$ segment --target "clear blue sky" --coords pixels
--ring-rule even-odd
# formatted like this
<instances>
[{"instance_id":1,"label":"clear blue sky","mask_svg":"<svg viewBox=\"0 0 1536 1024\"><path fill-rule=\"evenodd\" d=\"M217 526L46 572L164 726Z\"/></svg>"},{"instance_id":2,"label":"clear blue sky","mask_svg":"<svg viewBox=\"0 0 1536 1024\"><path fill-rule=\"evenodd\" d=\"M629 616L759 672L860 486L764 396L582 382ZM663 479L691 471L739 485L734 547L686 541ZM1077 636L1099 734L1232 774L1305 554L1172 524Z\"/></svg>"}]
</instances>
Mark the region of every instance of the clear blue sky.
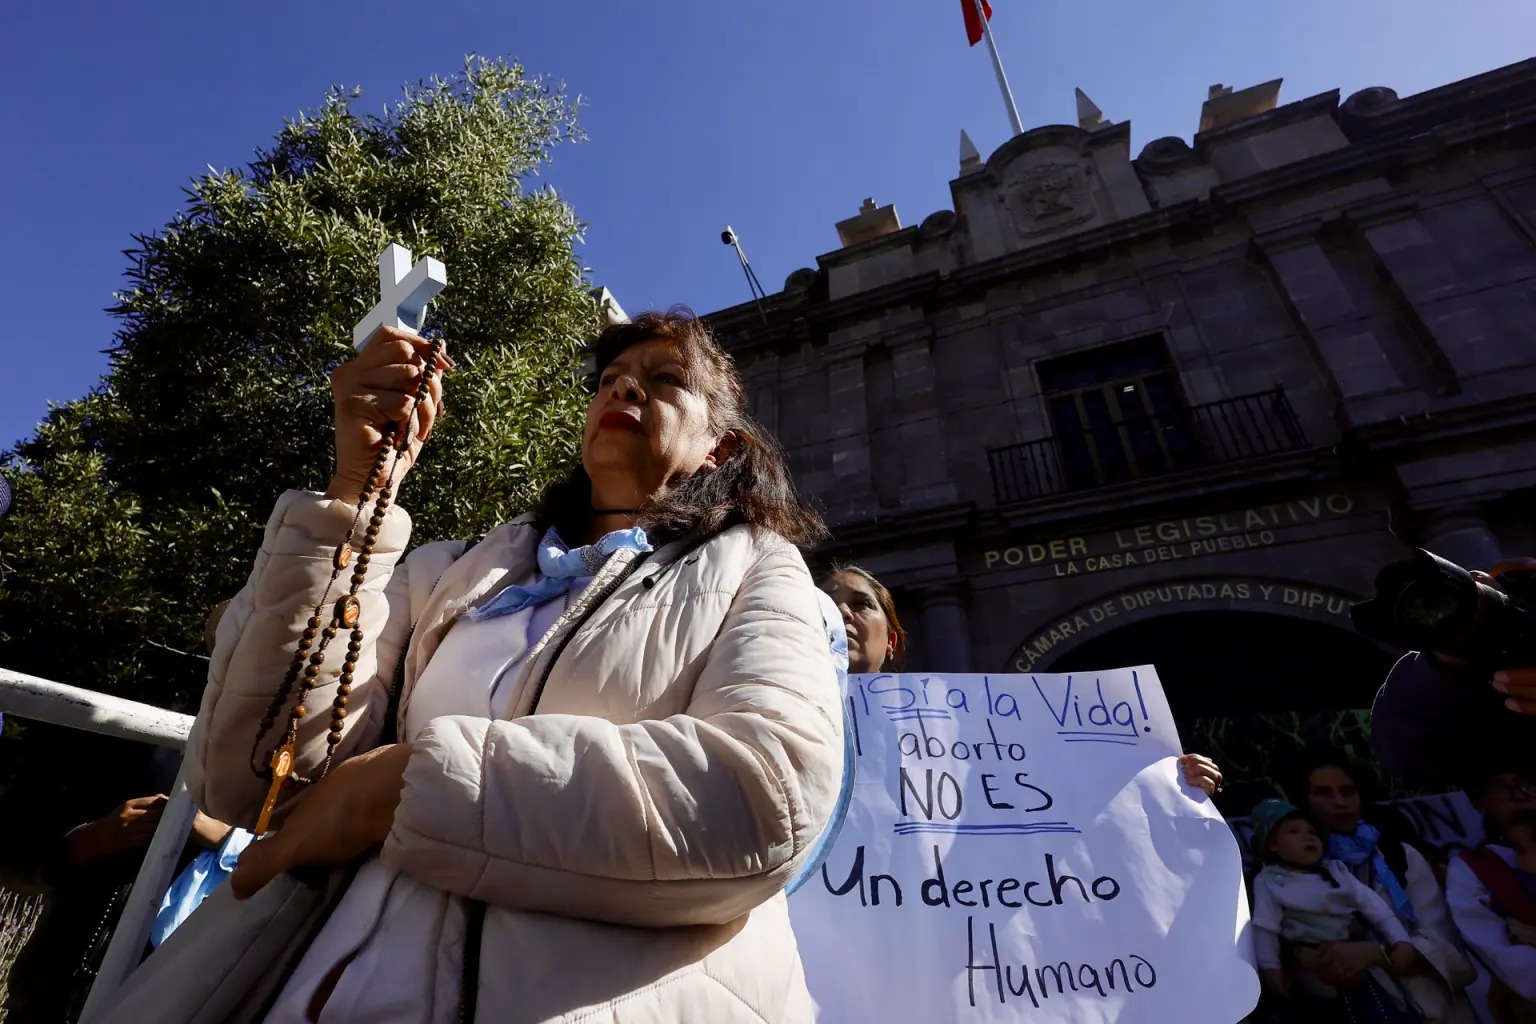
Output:
<instances>
[{"instance_id":1,"label":"clear blue sky","mask_svg":"<svg viewBox=\"0 0 1536 1024\"><path fill-rule=\"evenodd\" d=\"M868 196L895 204L907 225L948 204L962 126L986 155L1006 138L1007 124L984 47L965 46L960 0L593 0L559 3L370 0L346 4L274 0L258 5L162 0L130 5L53 0L15 5L7 16L0 114L0 287L7 313L0 374L0 448L29 433L50 402L80 396L105 372L113 322L102 310L119 286L131 233L156 230L176 211L186 181L206 168L241 165L295 112L315 106L329 83L362 85L364 110L395 98L403 82L458 69L466 52L512 56L585 96L589 143L561 151L548 175L591 227L581 257L629 310L685 302L706 312L747 298L739 267L717 234L730 221L769 291L837 244L833 225ZM1284 0L1261 4L1184 0L994 0L994 24L1025 126L1073 121L1073 86L1081 86L1113 121L1132 120L1133 151L1160 135L1192 136L1209 84L1242 87L1283 76L1282 103L1329 90L1387 85L1406 95L1526 58L1536 37L1536 7L1522 0Z\"/></svg>"}]
</instances>

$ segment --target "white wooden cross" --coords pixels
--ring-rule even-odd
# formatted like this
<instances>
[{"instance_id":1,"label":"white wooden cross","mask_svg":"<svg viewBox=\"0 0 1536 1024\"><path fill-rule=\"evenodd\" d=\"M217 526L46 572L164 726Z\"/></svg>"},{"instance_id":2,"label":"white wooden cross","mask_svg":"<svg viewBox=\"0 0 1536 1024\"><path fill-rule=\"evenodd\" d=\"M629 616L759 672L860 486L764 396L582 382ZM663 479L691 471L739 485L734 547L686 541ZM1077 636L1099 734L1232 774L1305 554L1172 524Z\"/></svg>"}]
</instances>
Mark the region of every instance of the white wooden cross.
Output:
<instances>
[{"instance_id":1,"label":"white wooden cross","mask_svg":"<svg viewBox=\"0 0 1536 1024\"><path fill-rule=\"evenodd\" d=\"M445 264L429 256L412 266L412 252L397 244L390 244L379 256L381 299L354 328L354 346L361 350L381 327L387 326L418 332L423 325L428 304L448 283Z\"/></svg>"}]
</instances>

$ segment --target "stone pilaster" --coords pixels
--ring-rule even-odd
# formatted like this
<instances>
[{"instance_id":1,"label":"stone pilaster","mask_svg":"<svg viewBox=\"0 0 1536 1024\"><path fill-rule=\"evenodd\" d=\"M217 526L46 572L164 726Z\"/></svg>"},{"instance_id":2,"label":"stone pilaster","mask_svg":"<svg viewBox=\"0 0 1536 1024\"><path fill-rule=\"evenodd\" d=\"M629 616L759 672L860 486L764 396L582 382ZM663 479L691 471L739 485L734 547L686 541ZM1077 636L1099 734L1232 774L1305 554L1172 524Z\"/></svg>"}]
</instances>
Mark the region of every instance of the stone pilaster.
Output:
<instances>
[{"instance_id":1,"label":"stone pilaster","mask_svg":"<svg viewBox=\"0 0 1536 1024\"><path fill-rule=\"evenodd\" d=\"M1415 544L1467 569L1489 571L1504 557L1500 541L1478 508L1474 506L1457 506L1427 511L1416 519L1413 532Z\"/></svg>"},{"instance_id":2,"label":"stone pilaster","mask_svg":"<svg viewBox=\"0 0 1536 1024\"><path fill-rule=\"evenodd\" d=\"M903 468L901 504L908 508L954 503L958 493L949 471L944 424L938 400L932 328L926 324L887 338L886 344L892 355L894 380L893 401Z\"/></svg>"},{"instance_id":3,"label":"stone pilaster","mask_svg":"<svg viewBox=\"0 0 1536 1024\"><path fill-rule=\"evenodd\" d=\"M856 518L861 510L871 503L870 437L867 410L865 359L866 341L860 337L831 344L823 355L829 397L829 439L831 492L823 494L831 521L836 522Z\"/></svg>"},{"instance_id":4,"label":"stone pilaster","mask_svg":"<svg viewBox=\"0 0 1536 1024\"><path fill-rule=\"evenodd\" d=\"M1350 323L1357 316L1354 298L1316 237L1316 225L1308 224L1255 237L1255 247L1270 266L1281 294L1303 336L1333 380L1338 397L1346 402L1403 388L1404 383L1378 339L1367 331L1338 329L1336 325Z\"/></svg>"},{"instance_id":5,"label":"stone pilaster","mask_svg":"<svg viewBox=\"0 0 1536 1024\"><path fill-rule=\"evenodd\" d=\"M1416 202L1399 197L1390 197L1370 206L1352 209L1347 216L1359 231L1403 307L1403 313L1425 344L1431 347L1431 358L1445 364L1446 386L1455 387L1455 378L1463 374L1473 375L1484 369L1485 356L1480 349L1487 347L1476 308L1455 310L1443 302L1464 291L1466 284L1437 241L1419 217Z\"/></svg>"},{"instance_id":6,"label":"stone pilaster","mask_svg":"<svg viewBox=\"0 0 1536 1024\"><path fill-rule=\"evenodd\" d=\"M741 373L751 415L771 433L777 436L779 432L778 415L779 359L776 353L766 353L755 358L742 369Z\"/></svg>"},{"instance_id":7,"label":"stone pilaster","mask_svg":"<svg viewBox=\"0 0 1536 1024\"><path fill-rule=\"evenodd\" d=\"M969 617L964 591L960 585L943 585L921 588L915 591L920 603L923 649L927 669L934 672L963 673L972 671L973 661Z\"/></svg>"}]
</instances>

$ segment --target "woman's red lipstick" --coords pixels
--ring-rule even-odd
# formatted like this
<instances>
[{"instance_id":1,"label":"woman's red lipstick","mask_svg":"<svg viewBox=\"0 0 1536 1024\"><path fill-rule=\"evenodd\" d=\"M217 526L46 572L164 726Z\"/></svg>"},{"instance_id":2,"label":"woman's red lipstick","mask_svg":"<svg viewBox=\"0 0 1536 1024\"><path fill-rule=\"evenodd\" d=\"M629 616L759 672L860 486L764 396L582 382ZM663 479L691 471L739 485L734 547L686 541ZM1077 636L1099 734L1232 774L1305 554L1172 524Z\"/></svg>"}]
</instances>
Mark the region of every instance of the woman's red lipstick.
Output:
<instances>
[{"instance_id":1,"label":"woman's red lipstick","mask_svg":"<svg viewBox=\"0 0 1536 1024\"><path fill-rule=\"evenodd\" d=\"M598 425L600 429L613 429L643 432L643 427L638 418L628 413L614 411L604 414L600 419Z\"/></svg>"}]
</instances>

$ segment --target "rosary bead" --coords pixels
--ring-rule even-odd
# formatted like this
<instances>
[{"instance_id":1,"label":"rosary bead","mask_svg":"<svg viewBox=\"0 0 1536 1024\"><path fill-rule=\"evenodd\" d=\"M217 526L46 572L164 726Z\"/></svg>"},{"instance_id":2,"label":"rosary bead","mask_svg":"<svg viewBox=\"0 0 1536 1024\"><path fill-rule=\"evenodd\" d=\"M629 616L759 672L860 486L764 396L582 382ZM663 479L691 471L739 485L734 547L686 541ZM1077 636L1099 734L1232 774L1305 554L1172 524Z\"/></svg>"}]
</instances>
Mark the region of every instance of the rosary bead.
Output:
<instances>
[{"instance_id":1,"label":"rosary bead","mask_svg":"<svg viewBox=\"0 0 1536 1024\"><path fill-rule=\"evenodd\" d=\"M336 605L336 618L344 625L350 628L357 626L360 619L361 609L359 599L354 595L349 594L338 601Z\"/></svg>"},{"instance_id":2,"label":"rosary bead","mask_svg":"<svg viewBox=\"0 0 1536 1024\"><path fill-rule=\"evenodd\" d=\"M316 630L314 626L309 626L304 630L302 635L304 639L312 640L316 634Z\"/></svg>"},{"instance_id":3,"label":"rosary bead","mask_svg":"<svg viewBox=\"0 0 1536 1024\"><path fill-rule=\"evenodd\" d=\"M316 666L322 663L326 653L322 651L316 651L309 655L308 661L311 666Z\"/></svg>"},{"instance_id":4,"label":"rosary bead","mask_svg":"<svg viewBox=\"0 0 1536 1024\"><path fill-rule=\"evenodd\" d=\"M359 657L359 652L349 650L345 653L344 658L345 666L344 671L351 671Z\"/></svg>"},{"instance_id":5,"label":"rosary bead","mask_svg":"<svg viewBox=\"0 0 1536 1024\"><path fill-rule=\"evenodd\" d=\"M339 724L346 718L347 714L345 707L338 706L333 708L332 713L332 717L333 723ZM333 725L333 729L337 726Z\"/></svg>"},{"instance_id":6,"label":"rosary bead","mask_svg":"<svg viewBox=\"0 0 1536 1024\"><path fill-rule=\"evenodd\" d=\"M293 712L293 717L298 718L302 718L306 716L309 710L303 705L301 704L296 706Z\"/></svg>"},{"instance_id":7,"label":"rosary bead","mask_svg":"<svg viewBox=\"0 0 1536 1024\"><path fill-rule=\"evenodd\" d=\"M345 697L349 695L351 690L351 686L349 682L344 682L338 686L338 696Z\"/></svg>"},{"instance_id":8,"label":"rosary bead","mask_svg":"<svg viewBox=\"0 0 1536 1024\"><path fill-rule=\"evenodd\" d=\"M333 564L336 569L343 569L350 563L352 556L352 549L349 543L344 542L336 548L333 558Z\"/></svg>"},{"instance_id":9,"label":"rosary bead","mask_svg":"<svg viewBox=\"0 0 1536 1024\"><path fill-rule=\"evenodd\" d=\"M333 625L329 625L322 631L321 635L327 640L332 639L337 635L337 628Z\"/></svg>"},{"instance_id":10,"label":"rosary bead","mask_svg":"<svg viewBox=\"0 0 1536 1024\"><path fill-rule=\"evenodd\" d=\"M316 663L312 663L305 668L303 675L306 680L313 680L319 672L319 665Z\"/></svg>"},{"instance_id":11,"label":"rosary bead","mask_svg":"<svg viewBox=\"0 0 1536 1024\"><path fill-rule=\"evenodd\" d=\"M339 709L345 709L348 703L348 696L344 695L338 694L334 701L335 707Z\"/></svg>"},{"instance_id":12,"label":"rosary bead","mask_svg":"<svg viewBox=\"0 0 1536 1024\"><path fill-rule=\"evenodd\" d=\"M359 653L361 645L360 641L354 637L353 639L350 639L347 645L347 652L350 654L355 654Z\"/></svg>"},{"instance_id":13,"label":"rosary bead","mask_svg":"<svg viewBox=\"0 0 1536 1024\"><path fill-rule=\"evenodd\" d=\"M311 646L311 639L306 637L300 640L297 646L295 661L298 662L303 660L304 653L308 651Z\"/></svg>"}]
</instances>

